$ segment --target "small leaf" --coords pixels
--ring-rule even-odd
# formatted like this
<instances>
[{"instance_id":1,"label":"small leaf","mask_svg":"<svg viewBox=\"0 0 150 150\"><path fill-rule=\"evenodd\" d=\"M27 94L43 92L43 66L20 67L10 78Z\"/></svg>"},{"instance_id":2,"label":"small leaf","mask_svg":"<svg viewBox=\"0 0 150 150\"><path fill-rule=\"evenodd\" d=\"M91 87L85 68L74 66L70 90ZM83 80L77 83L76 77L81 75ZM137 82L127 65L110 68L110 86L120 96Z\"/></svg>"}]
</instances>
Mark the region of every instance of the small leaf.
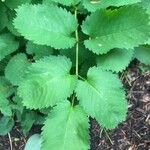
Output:
<instances>
[{"instance_id":1,"label":"small leaf","mask_svg":"<svg viewBox=\"0 0 150 150\"><path fill-rule=\"evenodd\" d=\"M74 75L70 75L71 64L70 60L65 57L61 56L49 56L37 61L31 65L28 69L27 73L25 76L24 80L20 85L18 91L19 96L23 99L23 104L29 108L35 108L35 109L39 108L43 108L55 105L57 102L62 101L67 99L67 97L71 95L76 85L77 78Z\"/></svg>"},{"instance_id":2,"label":"small leaf","mask_svg":"<svg viewBox=\"0 0 150 150\"><path fill-rule=\"evenodd\" d=\"M138 5L132 5L134 6L122 7L118 9L110 10L101 10L94 13L87 17L85 21L82 26L82 29L84 33L90 36L89 40L86 40L84 43L87 48L97 54L102 54L106 53L112 49L114 48L127 49L132 49L137 46L141 44L144 44L148 39L150 35L150 29L149 20L148 16L143 8Z\"/></svg>"},{"instance_id":3,"label":"small leaf","mask_svg":"<svg viewBox=\"0 0 150 150\"><path fill-rule=\"evenodd\" d=\"M3 136L10 132L11 131L13 126L14 126L14 122L13 118L2 116L4 117L0 118L0 135Z\"/></svg>"},{"instance_id":4,"label":"small leaf","mask_svg":"<svg viewBox=\"0 0 150 150\"><path fill-rule=\"evenodd\" d=\"M12 114L11 108L9 104L9 102L1 93L0 96L0 112L5 116L11 116Z\"/></svg>"},{"instance_id":5,"label":"small leaf","mask_svg":"<svg viewBox=\"0 0 150 150\"><path fill-rule=\"evenodd\" d=\"M21 121L20 119L22 129L24 134L27 134L25 133L29 132L37 118L38 118L38 115L33 111L29 111L25 109L24 109L23 113L21 115Z\"/></svg>"},{"instance_id":6,"label":"small leaf","mask_svg":"<svg viewBox=\"0 0 150 150\"><path fill-rule=\"evenodd\" d=\"M30 149L35 150L41 150L41 139L39 134L35 134L33 135L29 138L27 142L24 150L32 150Z\"/></svg>"},{"instance_id":7,"label":"small leaf","mask_svg":"<svg viewBox=\"0 0 150 150\"><path fill-rule=\"evenodd\" d=\"M136 58L142 63L147 64L145 65L150 65L150 45L143 45L141 46L140 46L136 48L135 49L135 58Z\"/></svg>"},{"instance_id":8,"label":"small leaf","mask_svg":"<svg viewBox=\"0 0 150 150\"><path fill-rule=\"evenodd\" d=\"M6 80L4 76L0 76L0 95L1 95L6 98L10 96L11 96L14 91L13 86Z\"/></svg>"},{"instance_id":9,"label":"small leaf","mask_svg":"<svg viewBox=\"0 0 150 150\"><path fill-rule=\"evenodd\" d=\"M8 55L15 51L15 49L16 51L19 45L19 43L15 40L14 36L13 36L10 34L1 34L0 37L0 61Z\"/></svg>"},{"instance_id":10,"label":"small leaf","mask_svg":"<svg viewBox=\"0 0 150 150\"><path fill-rule=\"evenodd\" d=\"M87 77L87 80L83 81L79 80L76 91L78 100L79 100L79 103L84 109L87 113L89 115L96 119L100 124L103 127L108 129L112 129L116 127L120 122L124 121L126 116L127 110L127 103L125 99L125 93L122 88L122 85L116 75L112 74L111 72L103 71L99 68L94 67L89 69Z\"/></svg>"},{"instance_id":11,"label":"small leaf","mask_svg":"<svg viewBox=\"0 0 150 150\"><path fill-rule=\"evenodd\" d=\"M30 5L26 4L21 6L17 9L16 8L17 16L14 21L14 24L17 30L27 39L32 41L37 44L41 45L45 45L53 47L57 49L61 49L69 48L73 47L76 41L74 37L72 37L72 33L76 30L77 26L77 22L74 17L71 13L66 11L66 10L53 5L47 5L43 4L35 5Z\"/></svg>"},{"instance_id":12,"label":"small leaf","mask_svg":"<svg viewBox=\"0 0 150 150\"><path fill-rule=\"evenodd\" d=\"M25 71L30 64L28 60L27 59L26 55L22 53L18 53L18 54L11 58L11 59L5 69L5 75L6 79L7 79L14 85L19 85L19 84L23 79L24 73L25 75Z\"/></svg>"},{"instance_id":13,"label":"small leaf","mask_svg":"<svg viewBox=\"0 0 150 150\"><path fill-rule=\"evenodd\" d=\"M110 70L115 72L119 72L122 71L128 66L132 59L134 54L134 50L128 49L130 50L122 49L114 49L112 50L106 54L100 55L97 57L97 65L101 68L105 70L109 70L108 71Z\"/></svg>"},{"instance_id":14,"label":"small leaf","mask_svg":"<svg viewBox=\"0 0 150 150\"><path fill-rule=\"evenodd\" d=\"M88 118L81 107L79 106L72 107L69 102L65 101L67 102L61 103L60 103L52 110L47 119L43 128L42 137L42 150L49 150L47 149L56 150L87 150L90 148L89 145L89 141L88 128L89 130Z\"/></svg>"}]
</instances>

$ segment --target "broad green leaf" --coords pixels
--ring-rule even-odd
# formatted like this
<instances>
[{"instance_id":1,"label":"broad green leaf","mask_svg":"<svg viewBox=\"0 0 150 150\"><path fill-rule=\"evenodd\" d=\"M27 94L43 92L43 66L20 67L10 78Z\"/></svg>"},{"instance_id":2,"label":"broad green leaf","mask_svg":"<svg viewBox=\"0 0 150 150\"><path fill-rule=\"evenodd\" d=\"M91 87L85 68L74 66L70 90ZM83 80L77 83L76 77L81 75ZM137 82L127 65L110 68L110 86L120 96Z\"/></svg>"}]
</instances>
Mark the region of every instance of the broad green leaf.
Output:
<instances>
[{"instance_id":1,"label":"broad green leaf","mask_svg":"<svg viewBox=\"0 0 150 150\"><path fill-rule=\"evenodd\" d=\"M25 54L23 53L18 53L18 54L11 58L11 59L7 65L5 69L5 77L14 85L19 85L19 84L22 80L25 73L25 71L30 64Z\"/></svg>"},{"instance_id":2,"label":"broad green leaf","mask_svg":"<svg viewBox=\"0 0 150 150\"><path fill-rule=\"evenodd\" d=\"M103 71L99 68L94 67L89 69L87 77L87 80L83 81L79 80L76 91L78 100L79 100L79 103L84 109L87 113L89 115L96 119L102 127L104 127L108 129L112 129L114 128L121 122L125 119L127 111L127 103L125 99L125 93L123 89L122 90L122 85L120 81L117 77L118 76L111 73L112 72Z\"/></svg>"},{"instance_id":3,"label":"broad green leaf","mask_svg":"<svg viewBox=\"0 0 150 150\"><path fill-rule=\"evenodd\" d=\"M61 101L66 100L68 96L72 93L75 87L77 79L76 76L70 74L69 72L71 68L71 64L70 60L65 57L61 56L50 56L42 59L33 64L29 67L26 75L25 76L24 81L20 84L18 92L20 96L23 100L23 104L29 108L43 108L55 105L57 102Z\"/></svg>"},{"instance_id":4,"label":"broad green leaf","mask_svg":"<svg viewBox=\"0 0 150 150\"><path fill-rule=\"evenodd\" d=\"M82 29L84 33L90 36L90 38L84 42L86 47L90 50L97 54L101 54L106 53L110 50L114 48L128 49L132 49L137 46L141 44L144 44L148 39L150 35L150 25L148 24L149 20L148 16L143 8L138 5L132 5L134 6L123 7L118 9L112 10L101 10L94 13L87 17L82 26Z\"/></svg>"},{"instance_id":5,"label":"broad green leaf","mask_svg":"<svg viewBox=\"0 0 150 150\"><path fill-rule=\"evenodd\" d=\"M4 78L6 77L0 76L0 95L1 95L6 98L10 96L14 91L13 86Z\"/></svg>"},{"instance_id":6,"label":"broad green leaf","mask_svg":"<svg viewBox=\"0 0 150 150\"><path fill-rule=\"evenodd\" d=\"M117 6L117 7L125 5L129 5L134 4L142 1L140 0L83 0L83 4L85 8L89 11L93 12L99 9L106 8L110 6Z\"/></svg>"},{"instance_id":7,"label":"broad green leaf","mask_svg":"<svg viewBox=\"0 0 150 150\"><path fill-rule=\"evenodd\" d=\"M45 45L53 47L57 49L63 49L73 47L76 41L72 34L76 29L77 27L77 22L72 14L66 10L53 5L38 4L40 5L23 5L16 9L17 15L17 16L14 21L14 24L17 30L27 39L32 41L37 44L41 45Z\"/></svg>"},{"instance_id":8,"label":"broad green leaf","mask_svg":"<svg viewBox=\"0 0 150 150\"><path fill-rule=\"evenodd\" d=\"M114 49L112 50L106 54L100 55L97 57L97 65L101 68L105 70L110 70L115 72L119 72L122 71L128 66L132 59L134 54L134 50L128 49L130 50L122 49Z\"/></svg>"},{"instance_id":9,"label":"broad green leaf","mask_svg":"<svg viewBox=\"0 0 150 150\"><path fill-rule=\"evenodd\" d=\"M35 134L33 135L29 138L27 142L24 150L41 150L41 138L39 134Z\"/></svg>"},{"instance_id":10,"label":"broad green leaf","mask_svg":"<svg viewBox=\"0 0 150 150\"><path fill-rule=\"evenodd\" d=\"M9 117L2 116L4 117L0 118L0 135L4 136L5 135L11 131L13 126L14 126L14 122L13 118Z\"/></svg>"},{"instance_id":11,"label":"broad green leaf","mask_svg":"<svg viewBox=\"0 0 150 150\"><path fill-rule=\"evenodd\" d=\"M62 1L58 0L53 0L51 1L55 2L68 6L73 5L74 6L80 2L82 0L60 0Z\"/></svg>"},{"instance_id":12,"label":"broad green leaf","mask_svg":"<svg viewBox=\"0 0 150 150\"><path fill-rule=\"evenodd\" d=\"M11 108L9 102L5 96L1 94L0 95L0 111L3 115L7 116L11 116L12 114Z\"/></svg>"},{"instance_id":13,"label":"broad green leaf","mask_svg":"<svg viewBox=\"0 0 150 150\"><path fill-rule=\"evenodd\" d=\"M143 45L141 46L140 46L136 48L135 49L135 58L136 58L142 63L147 64L145 65L150 65L150 45Z\"/></svg>"},{"instance_id":14,"label":"broad green leaf","mask_svg":"<svg viewBox=\"0 0 150 150\"><path fill-rule=\"evenodd\" d=\"M47 46L34 44L34 43L29 41L26 46L26 51L29 55L30 54L34 55L34 59L36 60L45 57L43 56L48 56L52 54L53 53L53 49L51 47Z\"/></svg>"},{"instance_id":15,"label":"broad green leaf","mask_svg":"<svg viewBox=\"0 0 150 150\"><path fill-rule=\"evenodd\" d=\"M66 102L58 104L52 111L49 115L45 123L45 126L43 127L42 138L42 150L49 150L47 149L56 150L88 150L89 148L89 139L88 130L89 126L88 122L88 118L81 107L79 106L72 107L70 103L66 101Z\"/></svg>"},{"instance_id":16,"label":"broad green leaf","mask_svg":"<svg viewBox=\"0 0 150 150\"><path fill-rule=\"evenodd\" d=\"M32 1L30 0L5 0L5 4L11 9L14 9L23 4L30 3Z\"/></svg>"},{"instance_id":17,"label":"broad green leaf","mask_svg":"<svg viewBox=\"0 0 150 150\"><path fill-rule=\"evenodd\" d=\"M17 41L15 40L14 36L13 36L10 34L1 34L0 37L0 61L8 55L15 51L15 49L16 51L19 45Z\"/></svg>"}]
</instances>

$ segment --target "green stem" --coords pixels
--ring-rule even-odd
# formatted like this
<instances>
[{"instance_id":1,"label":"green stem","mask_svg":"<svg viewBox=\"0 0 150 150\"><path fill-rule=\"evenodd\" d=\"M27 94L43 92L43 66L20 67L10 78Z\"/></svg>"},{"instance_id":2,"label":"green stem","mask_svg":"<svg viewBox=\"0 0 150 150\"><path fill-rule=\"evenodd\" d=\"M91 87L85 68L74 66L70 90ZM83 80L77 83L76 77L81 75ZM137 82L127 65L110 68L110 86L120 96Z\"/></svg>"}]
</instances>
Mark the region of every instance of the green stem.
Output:
<instances>
[{"instance_id":1,"label":"green stem","mask_svg":"<svg viewBox=\"0 0 150 150\"><path fill-rule=\"evenodd\" d=\"M76 42L76 73L77 77L78 75L79 70L78 72L79 69L79 61L78 63L79 59L79 41L78 28L77 28L75 32ZM77 8L75 8L75 19L78 20L77 17Z\"/></svg>"}]
</instances>

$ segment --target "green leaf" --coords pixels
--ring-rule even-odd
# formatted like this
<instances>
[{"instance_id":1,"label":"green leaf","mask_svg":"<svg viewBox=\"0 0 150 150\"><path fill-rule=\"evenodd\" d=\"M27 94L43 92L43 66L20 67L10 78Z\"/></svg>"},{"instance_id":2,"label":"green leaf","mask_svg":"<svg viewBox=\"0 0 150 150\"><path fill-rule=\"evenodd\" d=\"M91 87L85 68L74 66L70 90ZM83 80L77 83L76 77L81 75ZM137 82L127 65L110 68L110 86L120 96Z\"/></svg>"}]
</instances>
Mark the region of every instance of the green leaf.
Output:
<instances>
[{"instance_id":1,"label":"green leaf","mask_svg":"<svg viewBox=\"0 0 150 150\"><path fill-rule=\"evenodd\" d=\"M6 98L10 96L11 96L14 91L13 87L12 86L5 78L6 77L0 76L0 95L1 95Z\"/></svg>"},{"instance_id":2,"label":"green leaf","mask_svg":"<svg viewBox=\"0 0 150 150\"><path fill-rule=\"evenodd\" d=\"M9 11L7 13L8 16L8 20L7 27L10 32L16 36L21 36L20 33L18 33L13 24L13 21L16 16L15 11L13 10Z\"/></svg>"},{"instance_id":3,"label":"green leaf","mask_svg":"<svg viewBox=\"0 0 150 150\"><path fill-rule=\"evenodd\" d=\"M36 113L33 111L28 110L24 109L23 113L21 115L21 121L20 119L22 129L24 134L27 134L25 133L29 132L32 127L34 123L38 117L37 113Z\"/></svg>"},{"instance_id":4,"label":"green leaf","mask_svg":"<svg viewBox=\"0 0 150 150\"><path fill-rule=\"evenodd\" d=\"M12 114L11 108L9 104L9 102L5 97L4 95L0 94L0 111L3 115L7 116L11 116Z\"/></svg>"},{"instance_id":5,"label":"green leaf","mask_svg":"<svg viewBox=\"0 0 150 150\"><path fill-rule=\"evenodd\" d=\"M36 60L45 57L43 56L48 56L53 53L53 49L51 47L47 46L34 44L33 42L29 41L26 46L26 52L31 55L31 54L34 55L34 59Z\"/></svg>"},{"instance_id":6,"label":"green leaf","mask_svg":"<svg viewBox=\"0 0 150 150\"><path fill-rule=\"evenodd\" d=\"M115 72L119 72L124 70L129 64L133 58L134 52L134 50L128 49L130 50L122 49L114 49L112 50L106 54L100 55L97 57L97 65L101 68L105 70L110 70Z\"/></svg>"},{"instance_id":7,"label":"green leaf","mask_svg":"<svg viewBox=\"0 0 150 150\"><path fill-rule=\"evenodd\" d=\"M72 93L75 87L77 79L76 76L70 74L69 72L71 68L71 64L70 60L65 57L61 56L50 56L42 59L33 64L29 67L26 75L23 82L19 85L18 93L23 100L23 104L29 108L35 108L35 109L39 108L43 108L55 105L57 102L61 101L66 100L68 96Z\"/></svg>"},{"instance_id":8,"label":"green leaf","mask_svg":"<svg viewBox=\"0 0 150 150\"><path fill-rule=\"evenodd\" d=\"M83 44L79 44L79 51L80 49L78 61L79 65L81 64L88 59L93 57L93 53L91 52L87 49L85 47ZM76 51L74 46L73 48L69 49L61 50L60 53L61 55L65 55L66 57L70 58L73 64L74 67L76 64Z\"/></svg>"},{"instance_id":9,"label":"green leaf","mask_svg":"<svg viewBox=\"0 0 150 150\"><path fill-rule=\"evenodd\" d=\"M122 85L120 81L117 77L118 76L111 73L112 72L103 71L99 68L94 67L89 69L87 77L87 80L83 81L79 80L76 91L78 100L80 104L84 109L87 113L89 115L96 119L100 124L101 126L106 128L108 129L112 129L114 128L121 122L125 119L127 111L127 103L125 99L125 93L123 89L122 90Z\"/></svg>"},{"instance_id":10,"label":"green leaf","mask_svg":"<svg viewBox=\"0 0 150 150\"><path fill-rule=\"evenodd\" d=\"M150 45L142 45L142 46L135 48L135 58L136 58L141 62L147 65L150 65Z\"/></svg>"},{"instance_id":11,"label":"green leaf","mask_svg":"<svg viewBox=\"0 0 150 150\"><path fill-rule=\"evenodd\" d=\"M19 85L19 84L23 79L23 77L25 73L25 71L30 64L25 54L23 53L18 53L18 54L11 58L11 59L5 69L5 77L14 85Z\"/></svg>"},{"instance_id":12,"label":"green leaf","mask_svg":"<svg viewBox=\"0 0 150 150\"><path fill-rule=\"evenodd\" d=\"M140 0L83 0L83 4L85 8L89 11L93 12L99 9L106 8L110 6L117 6L117 7L125 5L129 5L134 4L142 1Z\"/></svg>"},{"instance_id":13,"label":"green leaf","mask_svg":"<svg viewBox=\"0 0 150 150\"><path fill-rule=\"evenodd\" d=\"M97 54L101 54L106 53L110 50L114 48L128 49L132 49L137 46L145 43L150 35L150 25L147 23L149 22L148 15L146 14L144 9L138 5L132 5L134 6L123 7L118 9L112 10L101 10L94 13L87 17L85 21L82 26L82 29L84 33L90 36L89 40L84 41L86 47L90 50Z\"/></svg>"},{"instance_id":14,"label":"green leaf","mask_svg":"<svg viewBox=\"0 0 150 150\"><path fill-rule=\"evenodd\" d=\"M27 39L32 41L37 44L41 45L45 45L53 47L57 49L63 49L73 47L76 41L74 37L72 37L72 33L76 30L77 26L77 22L72 14L64 9L51 5L42 5L38 4L40 5L23 5L19 7L16 11L17 12L17 16L15 20L14 19L14 24L17 30Z\"/></svg>"},{"instance_id":15,"label":"green leaf","mask_svg":"<svg viewBox=\"0 0 150 150\"><path fill-rule=\"evenodd\" d=\"M88 119L82 108L79 106L72 107L69 102L66 101L66 102L58 104L52 111L49 115L45 123L45 126L43 127L42 138L42 150L49 150L47 149L56 150L85 150L89 149L89 142L88 127L89 129Z\"/></svg>"},{"instance_id":16,"label":"green leaf","mask_svg":"<svg viewBox=\"0 0 150 150\"><path fill-rule=\"evenodd\" d=\"M10 34L1 34L0 37L0 61L8 55L15 51L15 49L16 51L19 45L17 41L15 40L14 36L13 36Z\"/></svg>"},{"instance_id":17,"label":"green leaf","mask_svg":"<svg viewBox=\"0 0 150 150\"><path fill-rule=\"evenodd\" d=\"M82 0L60 0L62 1L58 0L53 0L51 1L55 2L68 6L73 5L74 6L80 2Z\"/></svg>"},{"instance_id":18,"label":"green leaf","mask_svg":"<svg viewBox=\"0 0 150 150\"><path fill-rule=\"evenodd\" d=\"M5 3L9 8L14 9L18 7L18 6L23 4L30 3L32 1L30 0L5 0Z\"/></svg>"},{"instance_id":19,"label":"green leaf","mask_svg":"<svg viewBox=\"0 0 150 150\"><path fill-rule=\"evenodd\" d=\"M150 14L150 1L148 0L142 0L142 4L144 8L146 8L148 13Z\"/></svg>"},{"instance_id":20,"label":"green leaf","mask_svg":"<svg viewBox=\"0 0 150 150\"><path fill-rule=\"evenodd\" d=\"M39 134L35 134L33 135L29 138L27 142L24 150L32 150L30 149L35 150L41 150L41 139Z\"/></svg>"},{"instance_id":21,"label":"green leaf","mask_svg":"<svg viewBox=\"0 0 150 150\"><path fill-rule=\"evenodd\" d=\"M1 9L0 12L0 31L5 28L8 22L8 19L5 11L4 13Z\"/></svg>"},{"instance_id":22,"label":"green leaf","mask_svg":"<svg viewBox=\"0 0 150 150\"><path fill-rule=\"evenodd\" d=\"M3 116L0 120L0 135L4 136L5 135L11 131L13 126L14 126L14 122L13 118Z\"/></svg>"},{"instance_id":23,"label":"green leaf","mask_svg":"<svg viewBox=\"0 0 150 150\"><path fill-rule=\"evenodd\" d=\"M23 103L22 105L22 100L19 96L15 95L13 98L13 104L11 104L11 108L15 111L16 114L16 112L20 114L18 115L22 115L24 108ZM20 117L19 120L21 120Z\"/></svg>"}]
</instances>

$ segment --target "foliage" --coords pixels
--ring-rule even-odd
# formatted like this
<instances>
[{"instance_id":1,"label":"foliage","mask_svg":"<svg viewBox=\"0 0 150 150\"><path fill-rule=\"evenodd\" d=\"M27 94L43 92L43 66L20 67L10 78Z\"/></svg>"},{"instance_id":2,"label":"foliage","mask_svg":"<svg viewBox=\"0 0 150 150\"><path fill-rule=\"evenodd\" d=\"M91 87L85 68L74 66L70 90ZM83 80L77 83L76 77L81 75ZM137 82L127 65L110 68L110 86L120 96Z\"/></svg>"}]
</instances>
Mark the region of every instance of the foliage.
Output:
<instances>
[{"instance_id":1,"label":"foliage","mask_svg":"<svg viewBox=\"0 0 150 150\"><path fill-rule=\"evenodd\" d=\"M50 149L55 150L87 150L90 148L89 125L89 116L96 119L102 128L109 129L114 129L117 125L125 120L128 108L125 91L119 78L118 74L126 69L132 60L137 59L148 66L150 65L150 6L148 0L111 0L107 1L103 0L37 0L1 0L0 3L0 135L4 135L10 132L15 122L19 122L24 134L28 133L33 125L43 125L41 136L37 135L32 137L27 144L26 149L30 149L38 141L41 150L46 150Z\"/></svg>"}]
</instances>

